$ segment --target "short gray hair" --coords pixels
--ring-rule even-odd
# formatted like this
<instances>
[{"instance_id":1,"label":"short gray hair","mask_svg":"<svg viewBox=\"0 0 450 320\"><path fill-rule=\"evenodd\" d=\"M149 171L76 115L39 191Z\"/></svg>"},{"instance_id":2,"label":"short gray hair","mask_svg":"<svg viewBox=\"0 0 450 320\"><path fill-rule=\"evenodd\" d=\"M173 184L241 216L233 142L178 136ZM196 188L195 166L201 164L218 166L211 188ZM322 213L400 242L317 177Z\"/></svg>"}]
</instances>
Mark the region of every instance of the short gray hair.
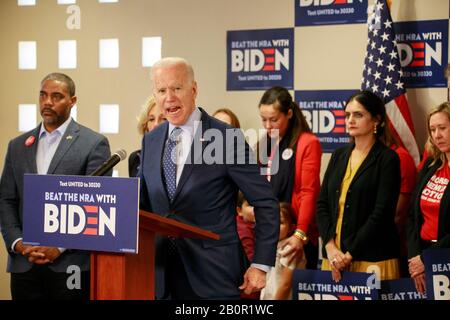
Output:
<instances>
[{"instance_id":1,"label":"short gray hair","mask_svg":"<svg viewBox=\"0 0 450 320\"><path fill-rule=\"evenodd\" d=\"M180 57L167 57L161 59L155 63L152 67L151 72L151 77L153 81L153 74L154 70L158 69L158 68L177 65L184 65L186 69L188 77L189 82L193 82L195 81L195 77L193 68L191 64L185 59Z\"/></svg>"},{"instance_id":2,"label":"short gray hair","mask_svg":"<svg viewBox=\"0 0 450 320\"><path fill-rule=\"evenodd\" d=\"M62 82L66 84L70 97L76 96L75 95L76 91L76 87L74 82L70 77L65 74L61 73L51 73L46 76L45 76L41 82L41 87L46 81L50 81L49 80Z\"/></svg>"}]
</instances>

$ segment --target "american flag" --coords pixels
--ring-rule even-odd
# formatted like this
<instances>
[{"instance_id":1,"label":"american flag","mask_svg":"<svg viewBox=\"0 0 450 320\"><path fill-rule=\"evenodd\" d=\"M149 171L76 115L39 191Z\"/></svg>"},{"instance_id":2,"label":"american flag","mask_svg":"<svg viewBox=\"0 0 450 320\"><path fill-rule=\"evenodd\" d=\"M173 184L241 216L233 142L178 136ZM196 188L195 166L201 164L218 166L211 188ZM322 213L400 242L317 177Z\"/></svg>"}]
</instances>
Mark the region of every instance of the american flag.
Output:
<instances>
[{"instance_id":1,"label":"american flag","mask_svg":"<svg viewBox=\"0 0 450 320\"><path fill-rule=\"evenodd\" d=\"M392 20L386 0L376 0L371 11L368 18L368 41L361 89L371 91L379 96L385 103L388 116L391 123L391 129L393 134L397 139L408 151L417 165L420 159L418 148L414 135L414 128L406 96L405 84L402 81L402 73Z\"/></svg>"}]
</instances>

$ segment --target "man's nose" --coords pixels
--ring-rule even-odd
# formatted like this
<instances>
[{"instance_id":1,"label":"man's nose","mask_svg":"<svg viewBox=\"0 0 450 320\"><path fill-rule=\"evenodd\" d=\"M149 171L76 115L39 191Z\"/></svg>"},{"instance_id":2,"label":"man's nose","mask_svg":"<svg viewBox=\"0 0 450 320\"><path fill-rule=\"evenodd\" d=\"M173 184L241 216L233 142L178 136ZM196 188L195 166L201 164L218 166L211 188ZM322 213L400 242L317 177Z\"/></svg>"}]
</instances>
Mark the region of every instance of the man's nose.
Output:
<instances>
[{"instance_id":1,"label":"man's nose","mask_svg":"<svg viewBox=\"0 0 450 320\"><path fill-rule=\"evenodd\" d=\"M45 97L42 98L42 103L45 105L52 105L53 103L52 98L49 96Z\"/></svg>"},{"instance_id":2,"label":"man's nose","mask_svg":"<svg viewBox=\"0 0 450 320\"><path fill-rule=\"evenodd\" d=\"M173 100L175 97L175 91L172 89L168 89L167 91L167 95L166 98L169 100Z\"/></svg>"}]
</instances>

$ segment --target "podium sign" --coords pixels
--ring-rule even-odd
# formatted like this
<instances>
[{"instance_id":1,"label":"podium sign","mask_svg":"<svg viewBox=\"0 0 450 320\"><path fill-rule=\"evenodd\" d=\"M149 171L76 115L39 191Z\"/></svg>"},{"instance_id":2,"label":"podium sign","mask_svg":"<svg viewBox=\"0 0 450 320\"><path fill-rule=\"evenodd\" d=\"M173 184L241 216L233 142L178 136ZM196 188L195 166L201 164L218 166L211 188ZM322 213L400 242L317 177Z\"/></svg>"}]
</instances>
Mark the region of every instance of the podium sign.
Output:
<instances>
[{"instance_id":1,"label":"podium sign","mask_svg":"<svg viewBox=\"0 0 450 320\"><path fill-rule=\"evenodd\" d=\"M427 298L430 300L450 300L450 249L446 248L444 249L429 249L424 251L423 255L425 267L426 283L426 288Z\"/></svg>"},{"instance_id":2,"label":"podium sign","mask_svg":"<svg viewBox=\"0 0 450 320\"><path fill-rule=\"evenodd\" d=\"M23 229L24 243L31 245L51 246L72 249L129 253L138 253L138 231L139 178L124 178L76 176L41 175L27 174L24 177Z\"/></svg>"},{"instance_id":3,"label":"podium sign","mask_svg":"<svg viewBox=\"0 0 450 320\"><path fill-rule=\"evenodd\" d=\"M355 272L343 272L341 281L337 283L333 281L330 271L308 270L295 270L294 273L292 291L293 300L378 300L378 291L376 287L376 278L375 274Z\"/></svg>"}]
</instances>

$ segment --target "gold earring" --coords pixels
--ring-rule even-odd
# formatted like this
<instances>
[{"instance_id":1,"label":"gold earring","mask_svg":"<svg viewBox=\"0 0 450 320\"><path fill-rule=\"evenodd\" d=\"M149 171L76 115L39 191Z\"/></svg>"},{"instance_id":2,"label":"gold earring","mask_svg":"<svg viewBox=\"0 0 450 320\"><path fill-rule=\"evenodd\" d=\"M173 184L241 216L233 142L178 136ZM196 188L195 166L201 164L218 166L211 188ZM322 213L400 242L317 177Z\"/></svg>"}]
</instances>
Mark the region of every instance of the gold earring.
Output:
<instances>
[{"instance_id":1,"label":"gold earring","mask_svg":"<svg viewBox=\"0 0 450 320\"><path fill-rule=\"evenodd\" d=\"M374 131L373 131L376 136L377 133L377 124L374 124Z\"/></svg>"}]
</instances>

